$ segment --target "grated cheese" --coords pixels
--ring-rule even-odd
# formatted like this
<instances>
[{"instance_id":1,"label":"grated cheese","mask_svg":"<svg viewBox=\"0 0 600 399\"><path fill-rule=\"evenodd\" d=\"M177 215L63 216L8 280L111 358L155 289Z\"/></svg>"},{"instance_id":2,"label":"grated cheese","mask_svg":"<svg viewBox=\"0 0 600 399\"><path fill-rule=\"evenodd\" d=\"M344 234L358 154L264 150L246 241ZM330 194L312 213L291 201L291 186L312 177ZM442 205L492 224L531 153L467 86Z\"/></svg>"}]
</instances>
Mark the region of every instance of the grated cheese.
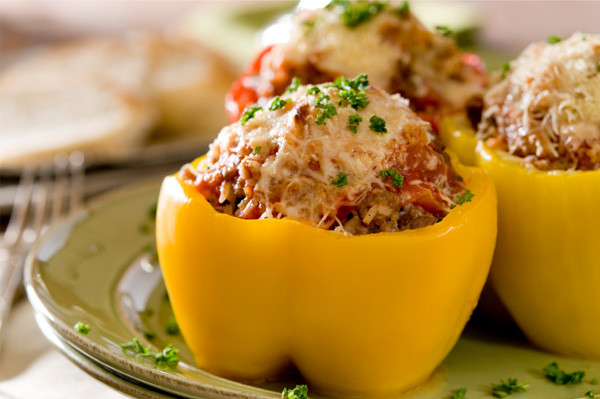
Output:
<instances>
[{"instance_id":1,"label":"grated cheese","mask_svg":"<svg viewBox=\"0 0 600 399\"><path fill-rule=\"evenodd\" d=\"M506 149L509 153L525 157L532 164L543 169L563 168L594 169L600 167L600 36L577 33L568 38L555 44L533 43L515 60L510 64L510 71L505 79L490 89L484 99L485 107L478 134L480 138L488 139L500 136L506 139Z\"/></svg>"},{"instance_id":2,"label":"grated cheese","mask_svg":"<svg viewBox=\"0 0 600 399\"><path fill-rule=\"evenodd\" d=\"M291 101L276 111L261 110L243 125L236 123L224 128L211 146L207 156L190 177L198 187L209 186L218 191L212 198L221 203L236 204L235 214L240 217L265 218L286 216L303 220L322 228L344 228L338 213L341 207L356 207L373 197L377 192L396 191L391 182L385 183L379 172L394 168L404 175L404 184L429 190L440 185L446 187L437 195L443 215L456 203L453 199L463 187L440 151L432 145L438 138L431 132L431 126L408 108L406 100L373 87L366 89L369 105L357 110L342 102L338 88L320 84L321 93L330 96L330 102L335 105L337 114L320 125L315 122L323 109L317 106L317 95L307 94L307 90L315 86L301 86L293 93L282 97ZM379 201L363 217L363 222L368 225L375 217L400 211ZM385 120L388 133L379 134L370 130L368 121L374 114ZM349 128L349 116L358 113L363 119L354 134ZM393 194L408 204L417 200L408 194L402 192ZM333 183L341 173L346 176L347 184L340 187ZM260 146L258 154L251 151Z\"/></svg>"}]
</instances>

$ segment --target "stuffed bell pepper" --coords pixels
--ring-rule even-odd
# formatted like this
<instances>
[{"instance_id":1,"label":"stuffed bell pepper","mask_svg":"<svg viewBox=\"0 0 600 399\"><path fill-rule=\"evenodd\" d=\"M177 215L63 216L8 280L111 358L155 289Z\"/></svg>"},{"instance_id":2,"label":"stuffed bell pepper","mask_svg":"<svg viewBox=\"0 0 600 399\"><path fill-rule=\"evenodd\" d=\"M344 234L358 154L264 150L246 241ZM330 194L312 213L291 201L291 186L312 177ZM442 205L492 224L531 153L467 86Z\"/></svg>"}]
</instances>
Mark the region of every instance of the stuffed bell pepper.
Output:
<instances>
[{"instance_id":1,"label":"stuffed bell pepper","mask_svg":"<svg viewBox=\"0 0 600 399\"><path fill-rule=\"evenodd\" d=\"M491 274L491 281L501 299L523 331L534 343L548 350L572 356L600 359L600 302L597 297L600 284L600 151L600 36L578 33L565 40L553 36L546 42L532 44L515 60L507 65L499 82L492 86L485 96L482 118L475 136L464 120L447 120L442 124L441 135L450 148L462 153L463 161L474 163L486 169L495 180L499 203L499 224L498 241Z\"/></svg>"},{"instance_id":2,"label":"stuffed bell pepper","mask_svg":"<svg viewBox=\"0 0 600 399\"><path fill-rule=\"evenodd\" d=\"M240 120L222 130L205 156L183 167L179 173L165 178L160 195L157 214L157 239L159 259L175 316L199 367L221 376L244 381L262 381L276 378L292 366L298 369L313 391L337 394L375 394L404 391L426 380L455 344L475 305L488 272L496 237L496 199L494 185L484 172L452 162L429 125L409 109L405 99L370 86L365 74L352 79L338 78L333 84L294 86L262 108L255 105L245 110Z\"/></svg>"},{"instance_id":3,"label":"stuffed bell pepper","mask_svg":"<svg viewBox=\"0 0 600 399\"><path fill-rule=\"evenodd\" d=\"M294 78L304 83L316 84L331 81L340 76L355 76L362 73L369 74L372 84L390 93L399 93L410 101L410 107L437 128L437 119L441 116L464 112L472 100L479 103L487 82L484 63L474 54L461 52L446 30L431 32L413 15L407 1L341 1L333 0L326 7L312 10L300 9L292 18L288 41L265 48L248 67L246 71L233 85L227 97L226 104L231 121L237 121L244 109L255 103L264 106L274 96L283 94Z\"/></svg>"}]
</instances>

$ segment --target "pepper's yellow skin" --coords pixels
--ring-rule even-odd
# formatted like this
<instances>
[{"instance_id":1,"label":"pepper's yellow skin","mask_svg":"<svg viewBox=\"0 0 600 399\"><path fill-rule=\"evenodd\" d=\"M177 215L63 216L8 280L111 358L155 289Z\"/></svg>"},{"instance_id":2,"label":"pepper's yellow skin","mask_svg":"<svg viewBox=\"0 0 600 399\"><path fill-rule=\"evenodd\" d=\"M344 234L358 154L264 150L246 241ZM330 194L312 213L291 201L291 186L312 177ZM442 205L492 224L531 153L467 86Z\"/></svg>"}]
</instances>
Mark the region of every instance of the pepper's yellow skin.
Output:
<instances>
[{"instance_id":1,"label":"pepper's yellow skin","mask_svg":"<svg viewBox=\"0 0 600 399\"><path fill-rule=\"evenodd\" d=\"M176 176L167 177L163 182L157 209L157 239L159 259L175 315L183 335L199 367L223 377L247 381L273 379L292 362L306 379L311 390L336 394L373 394L403 391L425 381L453 347L476 304L487 275L496 237L496 193L490 178L481 170L455 165L474 195L472 201L456 207L440 223L417 230L357 236L322 230L291 219L244 220L219 213L191 186L185 184Z\"/></svg>"},{"instance_id":2,"label":"pepper's yellow skin","mask_svg":"<svg viewBox=\"0 0 600 399\"><path fill-rule=\"evenodd\" d=\"M570 356L600 359L600 171L542 171L523 166L520 159L500 151L494 151L481 142L474 147L475 163L485 169L494 179L498 193L498 239L490 276L492 284L503 302L520 327L533 343L550 351ZM456 140L464 142L474 139L472 129L462 129L464 138L455 133ZM451 130L458 132L462 123L458 121ZM447 142L449 147L456 149L457 143ZM454 123L446 120L446 128Z\"/></svg>"},{"instance_id":3,"label":"pepper's yellow skin","mask_svg":"<svg viewBox=\"0 0 600 399\"><path fill-rule=\"evenodd\" d=\"M443 118L439 125L439 135L448 150L457 155L461 163L474 167L477 163L475 149L478 141L475 137L475 133L471 127L470 122L465 115L460 115L455 117Z\"/></svg>"}]
</instances>

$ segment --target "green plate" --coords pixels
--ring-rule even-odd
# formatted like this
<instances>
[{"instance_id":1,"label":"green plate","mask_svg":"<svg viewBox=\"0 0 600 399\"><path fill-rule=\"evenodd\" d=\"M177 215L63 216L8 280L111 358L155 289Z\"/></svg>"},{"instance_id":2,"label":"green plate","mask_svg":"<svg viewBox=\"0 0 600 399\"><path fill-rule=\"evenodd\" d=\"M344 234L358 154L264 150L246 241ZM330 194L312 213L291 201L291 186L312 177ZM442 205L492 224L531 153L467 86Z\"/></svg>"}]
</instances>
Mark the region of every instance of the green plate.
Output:
<instances>
[{"instance_id":1,"label":"green plate","mask_svg":"<svg viewBox=\"0 0 600 399\"><path fill-rule=\"evenodd\" d=\"M43 332L54 345L80 367L96 378L129 395L146 398L164 398L176 396L190 398L278 398L283 388L303 383L300 377L258 385L248 385L218 377L197 368L188 349L179 333L166 332L172 313L156 257L154 242L154 223L151 210L156 203L160 182L153 181L127 189L100 199L81 212L63 221L38 242L28 259L25 275L28 295L36 312L36 317ZM467 387L467 399L492 398L491 385L510 378L517 378L519 382L529 381L529 390L510 397L525 399L564 399L585 398L586 392L592 391L600 396L600 385L593 384L593 379L600 379L600 363L564 358L539 351L532 347L513 329L485 322L479 317L470 322L455 348L426 384L399 397L404 399L449 398L457 388ZM121 348L135 337L156 353L170 343L179 350L179 364L174 367L157 367L152 361ZM559 387L546 379L542 369L555 360L565 371L583 370L586 374L582 383ZM79 322L89 325L92 329L86 336L78 332L72 327ZM309 386L310 397L319 397Z\"/></svg>"}]
</instances>

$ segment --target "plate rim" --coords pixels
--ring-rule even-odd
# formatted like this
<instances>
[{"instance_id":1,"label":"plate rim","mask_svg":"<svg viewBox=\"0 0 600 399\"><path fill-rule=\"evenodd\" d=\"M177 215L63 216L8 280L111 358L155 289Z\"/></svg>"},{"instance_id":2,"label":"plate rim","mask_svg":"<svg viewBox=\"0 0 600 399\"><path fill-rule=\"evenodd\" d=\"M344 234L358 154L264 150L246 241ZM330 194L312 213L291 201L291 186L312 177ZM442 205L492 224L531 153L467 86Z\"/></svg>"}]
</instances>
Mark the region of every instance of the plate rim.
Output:
<instances>
[{"instance_id":1,"label":"plate rim","mask_svg":"<svg viewBox=\"0 0 600 399\"><path fill-rule=\"evenodd\" d=\"M276 392L221 377L200 369L190 364L180 362L178 366L216 382L216 385L191 380L183 375L170 373L136 361L125 355L113 351L78 333L52 310L55 304L45 302L44 297L45 285L40 277L39 268L42 262L38 258L39 251L60 231L74 228L77 224L94 217L94 210L126 196L157 190L163 178L157 178L115 189L90 201L81 209L61 219L53 225L34 243L25 260L24 280L27 296L36 315L36 323L39 316L45 318L49 326L64 341L77 350L89 357L139 382L164 392L189 398L223 398L264 399L276 397ZM125 265L118 270L120 276L131 265ZM223 385L225 384L241 388L238 390ZM106 295L115 295L112 291ZM158 384L157 381L168 384Z\"/></svg>"}]
</instances>

